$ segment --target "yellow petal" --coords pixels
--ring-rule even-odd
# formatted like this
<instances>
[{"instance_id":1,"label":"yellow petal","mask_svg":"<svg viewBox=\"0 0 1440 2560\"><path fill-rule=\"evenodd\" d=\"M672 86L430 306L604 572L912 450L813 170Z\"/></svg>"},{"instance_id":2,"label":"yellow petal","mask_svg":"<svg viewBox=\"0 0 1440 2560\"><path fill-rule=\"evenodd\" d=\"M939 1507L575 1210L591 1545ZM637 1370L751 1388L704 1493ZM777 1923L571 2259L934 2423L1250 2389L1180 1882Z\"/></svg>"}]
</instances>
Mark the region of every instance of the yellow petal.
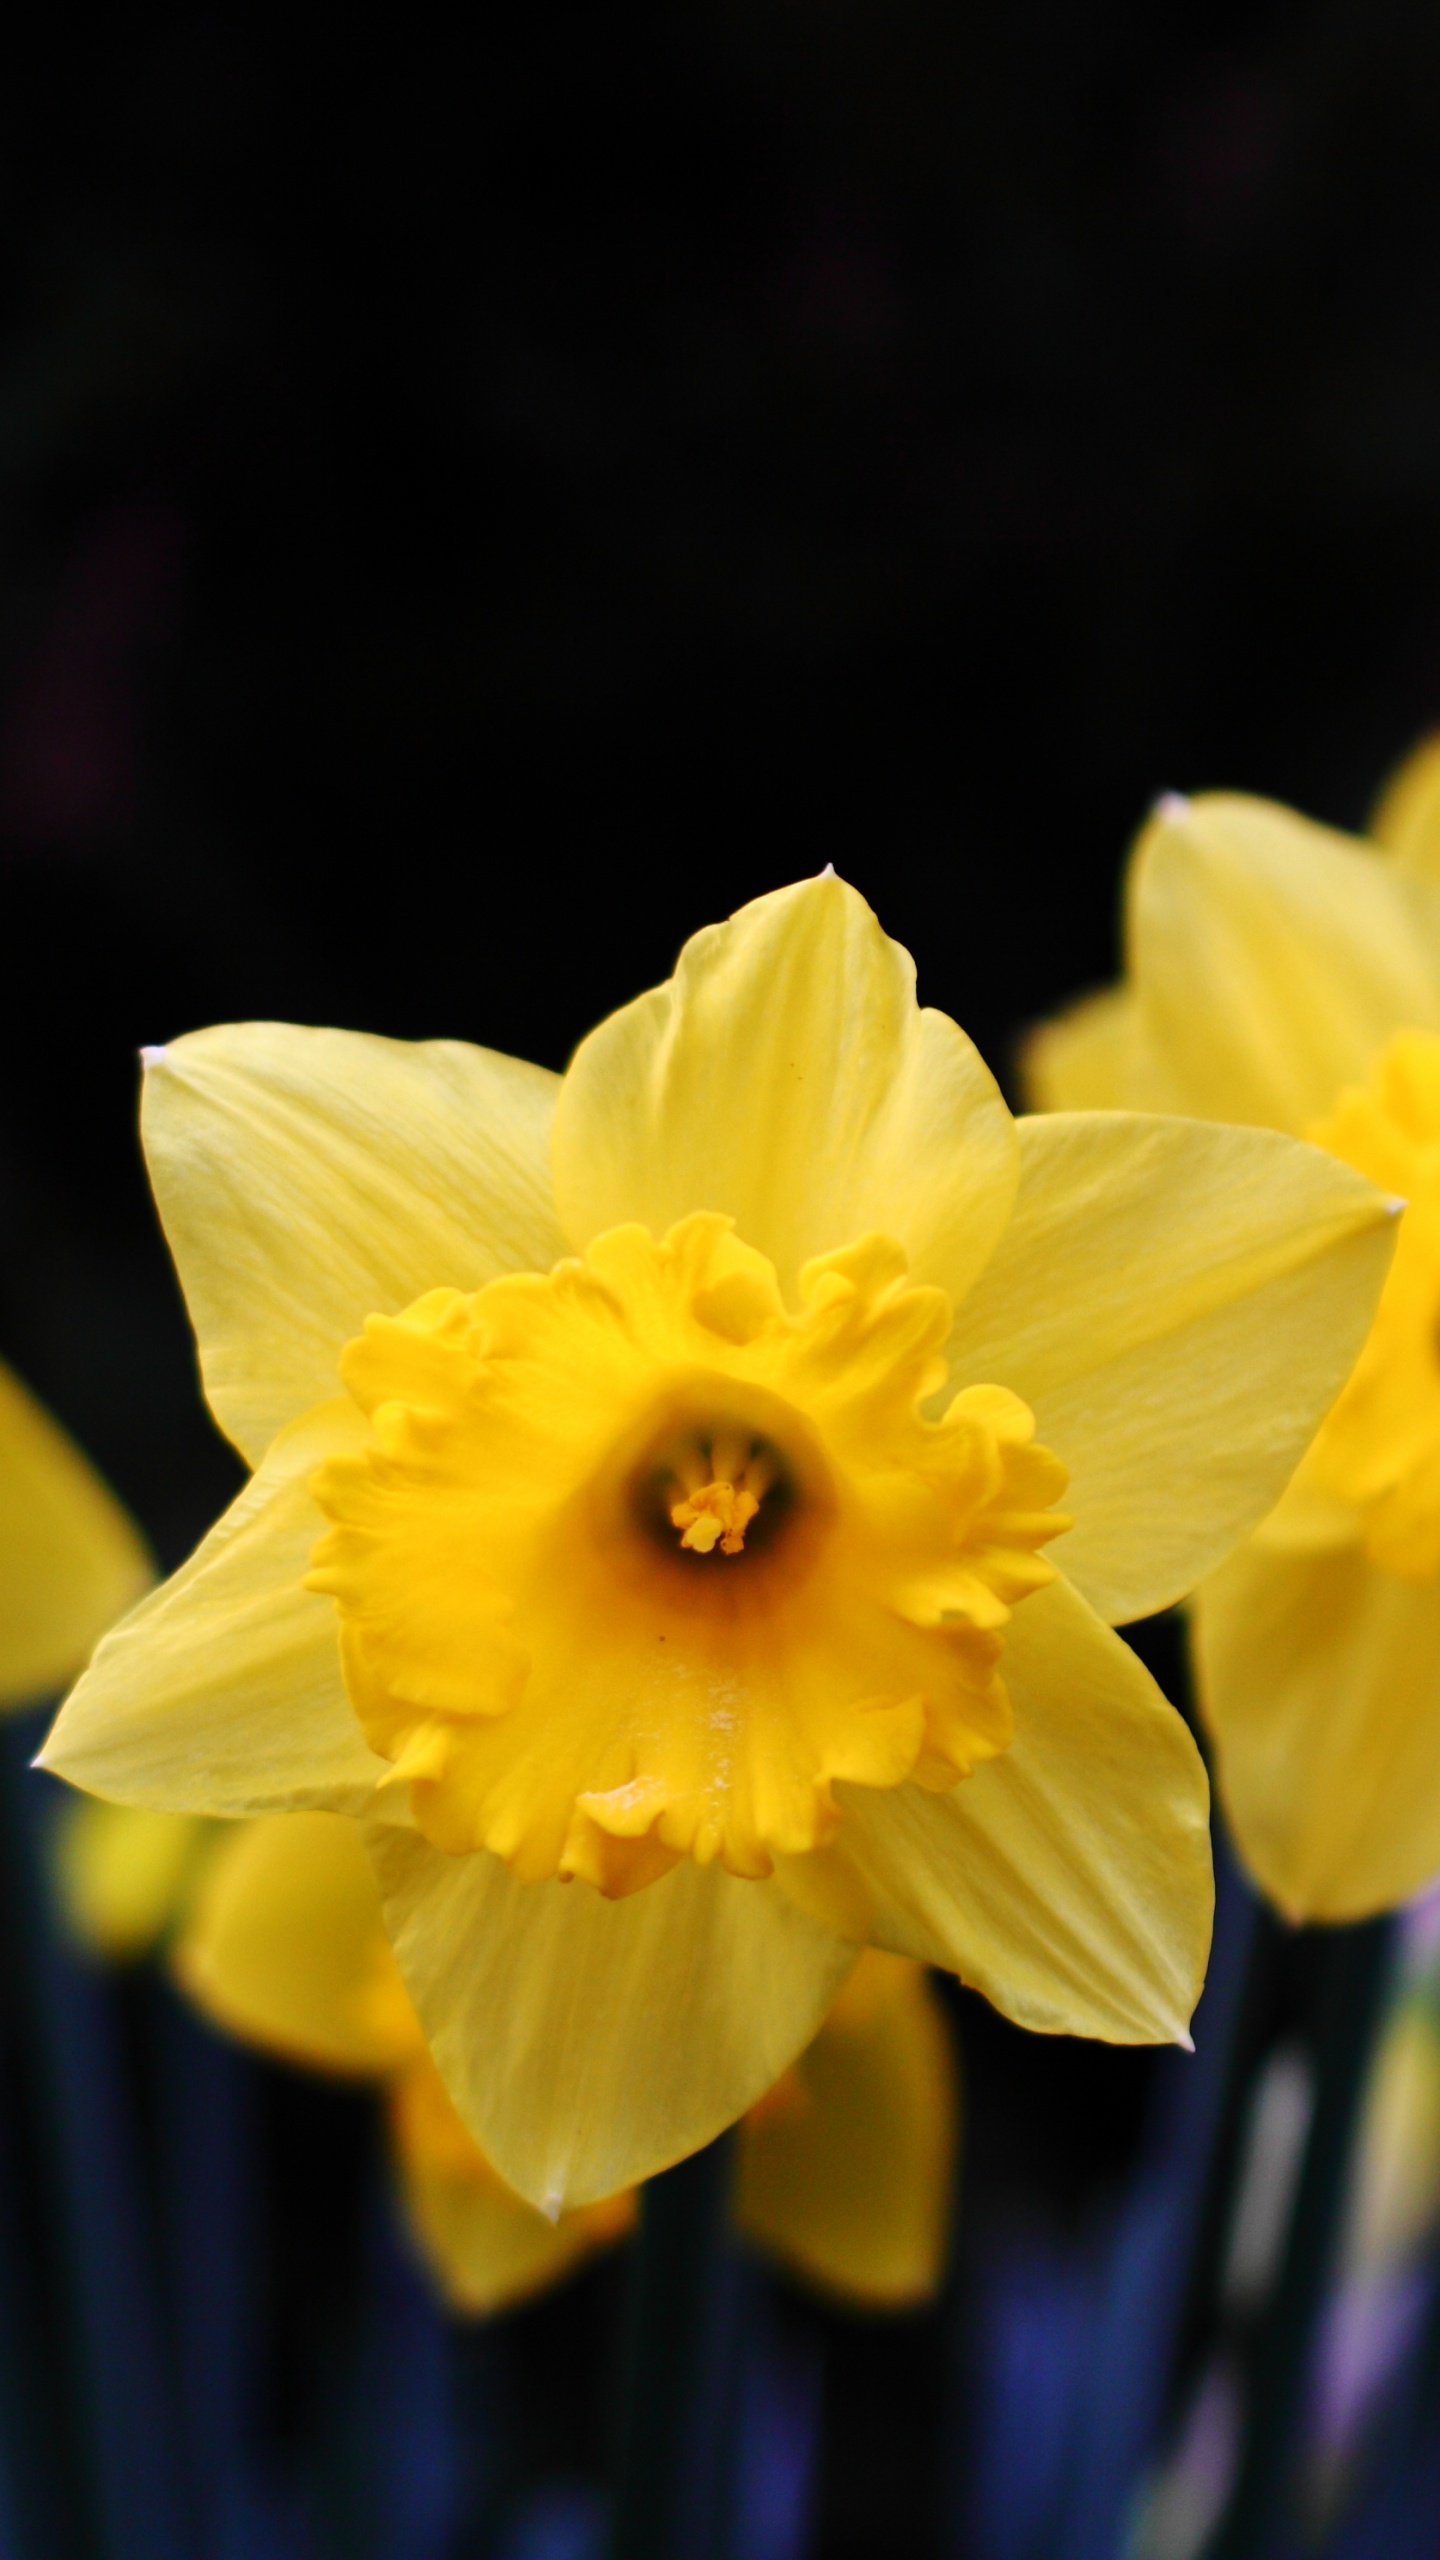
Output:
<instances>
[{"instance_id":1,"label":"yellow petal","mask_svg":"<svg viewBox=\"0 0 1440 2560\"><path fill-rule=\"evenodd\" d=\"M942 2281L949 2230L958 2119L958 2076L952 2038L937 1995L921 1969L876 1950L867 1950L826 2024L794 2069L795 2102L756 2113L742 2128L736 2210L740 2227L800 2275L841 2297L873 2308L913 2306L933 2298Z\"/></svg>"},{"instance_id":2,"label":"yellow petal","mask_svg":"<svg viewBox=\"0 0 1440 2560\"><path fill-rule=\"evenodd\" d=\"M216 1827L201 1817L165 1814L76 1795L62 1806L54 1843L55 1876L62 1909L71 1933L88 1951L114 1961L129 1961L145 1953L171 1927L184 1908L199 1868L216 1837Z\"/></svg>"},{"instance_id":3,"label":"yellow petal","mask_svg":"<svg viewBox=\"0 0 1440 2560\"><path fill-rule=\"evenodd\" d=\"M7 1369L0 1365L0 1707L19 1706L60 1686L81 1665L98 1637L133 1601L151 1580L150 1558L128 1518L79 1450Z\"/></svg>"},{"instance_id":4,"label":"yellow petal","mask_svg":"<svg viewBox=\"0 0 1440 2560\"><path fill-rule=\"evenodd\" d=\"M1357 1504L1337 1497L1314 1483L1312 1467L1302 1464L1277 1505L1255 1531L1255 1542L1275 1552L1312 1555L1353 1544L1362 1538L1366 1516Z\"/></svg>"},{"instance_id":5,"label":"yellow petal","mask_svg":"<svg viewBox=\"0 0 1440 2560\"><path fill-rule=\"evenodd\" d=\"M1358 1918L1399 1904L1440 1870L1440 1583L1410 1584L1377 1569L1358 1545L1324 1554L1286 1554L1249 1546L1205 1585L1196 1602L1196 1653L1203 1712L1215 1739L1217 1784L1240 1854L1263 1888L1292 1918L1333 1921Z\"/></svg>"},{"instance_id":6,"label":"yellow petal","mask_svg":"<svg viewBox=\"0 0 1440 2560\"><path fill-rule=\"evenodd\" d=\"M149 1055L141 1122L152 1182L198 1340L205 1390L218 1419L253 1465L282 1426L335 1390L337 1355L371 1313L395 1311L437 1285L475 1289L507 1269L548 1268L562 1250L551 1206L547 1142L558 1080L544 1070L459 1042L408 1043L337 1031L256 1022L202 1030Z\"/></svg>"},{"instance_id":7,"label":"yellow petal","mask_svg":"<svg viewBox=\"0 0 1440 2560\"><path fill-rule=\"evenodd\" d=\"M1419 876L1440 883L1440 733L1432 733L1414 749L1387 780L1370 820L1368 832L1374 842L1399 856L1402 866Z\"/></svg>"},{"instance_id":8,"label":"yellow petal","mask_svg":"<svg viewBox=\"0 0 1440 2560\"><path fill-rule=\"evenodd\" d=\"M1082 2034L1121 2044L1183 2040L1205 1973L1212 1913L1207 1781L1188 1729L1128 1647L1061 1580L1025 1603L1007 1632L1006 1677L1015 1717L1012 1747L943 1797L909 1785L881 1798L846 1789L845 1848L875 1897L872 1937L884 1946L955 1970L1015 2022L1034 2031Z\"/></svg>"},{"instance_id":9,"label":"yellow petal","mask_svg":"<svg viewBox=\"0 0 1440 2560\"><path fill-rule=\"evenodd\" d=\"M359 1810L387 1767L367 1749L342 1684L332 1604L302 1586L321 1519L306 1484L318 1461L354 1444L364 1426L353 1405L340 1401L311 1413L276 1442L264 1464L189 1561L106 1638L51 1729L40 1763L91 1792L168 1811L240 1815L319 1805Z\"/></svg>"},{"instance_id":10,"label":"yellow petal","mask_svg":"<svg viewBox=\"0 0 1440 2560\"><path fill-rule=\"evenodd\" d=\"M637 2218L634 2197L629 2193L549 2219L504 2184L465 2131L428 2056L424 2056L392 2083L390 2106L392 2135L408 2217L417 2243L451 2309L475 2317L503 2310L560 2282L588 2257L624 2236Z\"/></svg>"},{"instance_id":11,"label":"yellow petal","mask_svg":"<svg viewBox=\"0 0 1440 2560\"><path fill-rule=\"evenodd\" d=\"M1023 1043L1020 1060L1021 1083L1028 1108L1042 1112L1107 1109L1164 1110L1176 1107L1157 1063L1146 1045L1138 997L1129 986L1116 986L1085 995L1049 1021L1036 1025Z\"/></svg>"},{"instance_id":12,"label":"yellow petal","mask_svg":"<svg viewBox=\"0 0 1440 2560\"><path fill-rule=\"evenodd\" d=\"M565 1229L577 1248L613 1225L639 1220L658 1236L696 1209L729 1213L747 1242L774 1261L789 1296L804 1262L876 1230L901 1241L915 1276L961 1293L983 1266L1007 1218L1015 1180L1009 1111L973 1045L947 1016L915 1006L913 964L854 890L830 874L766 896L686 944L673 979L608 1018L579 1047L563 1085L554 1128L555 1195Z\"/></svg>"},{"instance_id":13,"label":"yellow petal","mask_svg":"<svg viewBox=\"0 0 1440 2560\"><path fill-rule=\"evenodd\" d=\"M1138 842L1130 876L1128 930L1132 978L1139 989L1147 1038L1175 1088L1175 1107L1210 1117L1302 1130L1331 1107L1341 1084L1364 1080L1382 1043L1399 1024L1440 1029L1440 939L1425 901L1368 848L1266 801L1218 794L1162 803Z\"/></svg>"},{"instance_id":14,"label":"yellow petal","mask_svg":"<svg viewBox=\"0 0 1440 2560\"><path fill-rule=\"evenodd\" d=\"M1273 1132L1143 1116L1073 1113L1019 1122L1022 1174L1014 1219L951 1336L952 1375L1003 1382L1032 1408L1041 1440L1070 1471L1065 1506L1076 1524L1052 1548L1053 1560L1104 1617L1122 1623L1179 1599L1272 1507L1360 1352L1391 1256L1396 1222L1379 1192L1333 1157Z\"/></svg>"},{"instance_id":15,"label":"yellow petal","mask_svg":"<svg viewBox=\"0 0 1440 2560\"><path fill-rule=\"evenodd\" d=\"M208 1866L172 1960L187 1994L225 2030L286 2058L320 2069L363 2076L382 2073L423 2054L423 2039L389 1951L375 1878L354 1823L339 1815L304 1811L235 1826L223 1837Z\"/></svg>"},{"instance_id":16,"label":"yellow petal","mask_svg":"<svg viewBox=\"0 0 1440 2560\"><path fill-rule=\"evenodd\" d=\"M696 2150L738 2118L775 2080L816 2031L856 1949L802 1913L774 1882L749 1882L686 1861L640 1892L613 1902L582 1883L522 1884L488 1851L451 1858L416 1834L376 1823L368 1831L397 1958L450 2094L475 2139L506 2180L546 2213L606 2198Z\"/></svg>"}]
</instances>

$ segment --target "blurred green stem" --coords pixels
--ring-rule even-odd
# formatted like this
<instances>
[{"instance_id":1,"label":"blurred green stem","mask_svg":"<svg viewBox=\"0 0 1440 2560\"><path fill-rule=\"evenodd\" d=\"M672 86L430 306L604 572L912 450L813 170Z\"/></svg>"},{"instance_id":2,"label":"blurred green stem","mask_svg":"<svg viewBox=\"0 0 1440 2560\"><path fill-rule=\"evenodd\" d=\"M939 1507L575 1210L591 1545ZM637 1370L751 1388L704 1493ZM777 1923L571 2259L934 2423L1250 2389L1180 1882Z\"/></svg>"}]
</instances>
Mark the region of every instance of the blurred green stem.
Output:
<instances>
[{"instance_id":1,"label":"blurred green stem","mask_svg":"<svg viewBox=\"0 0 1440 2560\"><path fill-rule=\"evenodd\" d=\"M1305 2406L1326 2291L1333 2273L1358 2120L1390 1976L1393 1922L1386 1918L1327 1931L1319 1944L1317 2097L1280 2273L1256 2348L1245 2436L1235 2488L1208 2560L1270 2560L1286 2544Z\"/></svg>"},{"instance_id":2,"label":"blurred green stem","mask_svg":"<svg viewBox=\"0 0 1440 2560\"><path fill-rule=\"evenodd\" d=\"M651 2181L644 2189L640 2235L634 2263L624 2374L620 2457L610 2545L611 2560L725 2560L731 2514L739 2375L740 2271L729 2239L734 2137L728 2135Z\"/></svg>"}]
</instances>

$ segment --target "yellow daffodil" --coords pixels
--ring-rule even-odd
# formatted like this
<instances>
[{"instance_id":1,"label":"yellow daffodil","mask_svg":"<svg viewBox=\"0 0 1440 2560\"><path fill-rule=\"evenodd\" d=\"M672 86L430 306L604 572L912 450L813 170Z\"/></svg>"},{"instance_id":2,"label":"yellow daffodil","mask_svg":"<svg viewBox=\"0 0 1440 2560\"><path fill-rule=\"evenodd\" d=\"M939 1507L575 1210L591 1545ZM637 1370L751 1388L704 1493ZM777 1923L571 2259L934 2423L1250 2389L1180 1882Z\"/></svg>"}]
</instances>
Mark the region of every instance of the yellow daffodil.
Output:
<instances>
[{"instance_id":1,"label":"yellow daffodil","mask_svg":"<svg viewBox=\"0 0 1440 2560\"><path fill-rule=\"evenodd\" d=\"M173 1954L176 1971L192 1998L224 2028L295 2062L385 2083L392 2141L410 2222L443 2291L458 2310L488 2313L547 2286L632 2226L635 2200L628 2193L548 2219L504 2184L467 2133L444 2090L385 1937L378 1891L354 1824L333 1814L295 1814L234 1826L214 1848ZM740 2227L804 2277L856 2304L895 2309L931 2297L943 2271L955 2138L956 2088L948 2032L919 1966L869 1951L853 1971L815 2042L742 2124L735 2205Z\"/></svg>"},{"instance_id":2,"label":"yellow daffodil","mask_svg":"<svg viewBox=\"0 0 1440 2560\"><path fill-rule=\"evenodd\" d=\"M72 1678L103 1631L130 1606L151 1579L148 1556L128 1518L75 1445L8 1370L0 1364L0 1709L24 1707Z\"/></svg>"},{"instance_id":3,"label":"yellow daffodil","mask_svg":"<svg viewBox=\"0 0 1440 2560\"><path fill-rule=\"evenodd\" d=\"M142 1118L151 1173L196 1328L211 1406L257 1472L194 1559L105 1643L56 1724L46 1761L90 1791L168 1810L243 1815L318 1806L362 1818L400 1971L460 2116L505 2180L549 2213L614 2195L735 2122L811 2042L863 1943L954 1969L1025 2026L1135 2041L1183 2037L1205 1962L1211 1904L1205 1778L1186 1730L1110 1625L1173 1602L1271 1507L1365 1338L1394 1224L1374 1187L1339 1160L1274 1134L1149 1119L1015 1122L966 1035L914 1001L913 968L857 895L830 874L765 898L688 944L673 979L601 1024L561 1078L482 1050L256 1024L193 1033L151 1058Z\"/></svg>"},{"instance_id":4,"label":"yellow daffodil","mask_svg":"<svg viewBox=\"0 0 1440 2560\"><path fill-rule=\"evenodd\" d=\"M1026 1061L1031 1094L1048 1109L1146 1106L1304 1133L1407 1203L1391 1272L1360 1361L1282 1501L1254 1538L1203 1587L1195 1606L1197 1672L1222 1794L1240 1851L1263 1886L1293 1918L1350 1919L1402 1901L1440 1867L1440 746L1415 756L1382 800L1370 842L1348 839L1270 803L1225 794L1162 802L1136 844L1126 887L1127 979L1035 1034Z\"/></svg>"}]
</instances>

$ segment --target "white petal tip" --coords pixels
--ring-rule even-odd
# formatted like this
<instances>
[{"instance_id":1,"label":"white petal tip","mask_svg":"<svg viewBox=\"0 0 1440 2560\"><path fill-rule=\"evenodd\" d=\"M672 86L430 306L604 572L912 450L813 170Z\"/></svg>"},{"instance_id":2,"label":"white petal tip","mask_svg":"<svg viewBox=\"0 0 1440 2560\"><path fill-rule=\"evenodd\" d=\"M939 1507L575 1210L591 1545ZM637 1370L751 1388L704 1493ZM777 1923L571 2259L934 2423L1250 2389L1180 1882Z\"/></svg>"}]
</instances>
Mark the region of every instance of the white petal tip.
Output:
<instances>
[{"instance_id":1,"label":"white petal tip","mask_svg":"<svg viewBox=\"0 0 1440 2560\"><path fill-rule=\"evenodd\" d=\"M139 1054L143 1068L147 1071L163 1064L167 1056L167 1046L162 1044L142 1046Z\"/></svg>"},{"instance_id":2,"label":"white petal tip","mask_svg":"<svg viewBox=\"0 0 1440 2560\"><path fill-rule=\"evenodd\" d=\"M837 877L833 861L826 864L820 874L816 875L820 879Z\"/></svg>"},{"instance_id":3,"label":"white petal tip","mask_svg":"<svg viewBox=\"0 0 1440 2560\"><path fill-rule=\"evenodd\" d=\"M562 2189L553 2188L539 2201L539 2209L547 2221L553 2226L557 2224L563 2208L564 2198Z\"/></svg>"},{"instance_id":4,"label":"white petal tip","mask_svg":"<svg viewBox=\"0 0 1440 2560\"><path fill-rule=\"evenodd\" d=\"M1389 1214L1397 1216L1403 1213L1408 1205L1406 1200L1396 1195L1385 1195L1384 1206Z\"/></svg>"},{"instance_id":5,"label":"white petal tip","mask_svg":"<svg viewBox=\"0 0 1440 2560\"><path fill-rule=\"evenodd\" d=\"M1192 2035L1188 2032L1183 2032L1176 2037L1175 2042L1178 2048L1193 2056L1196 2049Z\"/></svg>"},{"instance_id":6,"label":"white petal tip","mask_svg":"<svg viewBox=\"0 0 1440 2560\"><path fill-rule=\"evenodd\" d=\"M1166 792L1159 795L1153 805L1152 815L1158 819L1177 824L1183 823L1190 817L1191 803L1188 796L1173 792Z\"/></svg>"}]
</instances>

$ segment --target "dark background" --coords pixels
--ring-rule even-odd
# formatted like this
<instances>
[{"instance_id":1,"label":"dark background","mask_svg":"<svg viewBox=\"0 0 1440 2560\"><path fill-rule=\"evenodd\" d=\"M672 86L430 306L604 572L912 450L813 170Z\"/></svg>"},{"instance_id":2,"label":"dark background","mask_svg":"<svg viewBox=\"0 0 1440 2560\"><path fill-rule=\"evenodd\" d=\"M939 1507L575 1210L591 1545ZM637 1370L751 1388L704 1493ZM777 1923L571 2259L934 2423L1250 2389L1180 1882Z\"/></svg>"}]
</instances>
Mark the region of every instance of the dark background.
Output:
<instances>
[{"instance_id":1,"label":"dark background","mask_svg":"<svg viewBox=\"0 0 1440 2560\"><path fill-rule=\"evenodd\" d=\"M1440 711L1440 15L1429 0L1156 9L1137 0L712 0L639 14L537 0L471 20L194 6L90 12L62 4L12 18L0 40L0 850L5 1072L0 1081L0 1346L82 1437L173 1564L230 1492L235 1466L205 1419L133 1136L135 1048L212 1019L261 1014L480 1040L558 1065L597 1016L666 972L685 933L762 890L833 861L917 954L923 996L958 1014L1002 1068L1020 1025L1112 965L1116 881L1128 836L1157 789L1234 785L1355 825L1387 766ZM1135 2059L1046 2046L970 2021L973 2216L1071 2216L1123 2166L1144 2093ZM834 2367L858 2409L885 2386L847 2331Z\"/></svg>"},{"instance_id":2,"label":"dark background","mask_svg":"<svg viewBox=\"0 0 1440 2560\"><path fill-rule=\"evenodd\" d=\"M626 16L535 0L457 31L412 12L365 36L320 12L193 7L17 14L0 49L0 815L8 1072L0 1086L0 1340L87 1441L173 1561L227 1483L202 1423L132 1140L135 1047L211 1019L262 1013L482 1041L558 1064L598 1015L664 973L689 929L832 859L918 955L922 985L1003 1063L1017 1025L1111 965L1117 866L1144 805L1160 787L1248 786L1353 824L1389 762L1440 709L1440 17L1422 0L1224 10L1026 0L720 0Z\"/></svg>"}]
</instances>

